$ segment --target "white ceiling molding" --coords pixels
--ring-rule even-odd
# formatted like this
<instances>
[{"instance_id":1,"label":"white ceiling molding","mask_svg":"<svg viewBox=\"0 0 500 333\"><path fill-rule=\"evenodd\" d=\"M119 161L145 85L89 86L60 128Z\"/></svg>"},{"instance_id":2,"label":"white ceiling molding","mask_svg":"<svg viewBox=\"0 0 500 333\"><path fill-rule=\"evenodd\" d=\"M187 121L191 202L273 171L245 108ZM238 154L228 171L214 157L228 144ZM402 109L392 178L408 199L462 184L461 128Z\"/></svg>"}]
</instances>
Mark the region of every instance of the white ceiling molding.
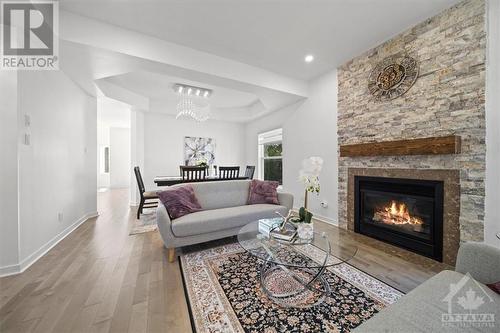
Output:
<instances>
[{"instance_id":1,"label":"white ceiling molding","mask_svg":"<svg viewBox=\"0 0 500 333\"><path fill-rule=\"evenodd\" d=\"M96 84L103 93L109 98L122 102L139 109L148 110L150 106L149 103L149 99L117 85L108 82L104 79L96 80Z\"/></svg>"},{"instance_id":2,"label":"white ceiling molding","mask_svg":"<svg viewBox=\"0 0 500 333\"><path fill-rule=\"evenodd\" d=\"M179 83L184 85L200 87L209 89L214 93L209 97L210 105L217 107L224 107L247 106L255 102L259 97L254 93L244 91L226 86L214 85L209 83L210 79L203 82L189 80L185 77L183 77L161 74L157 72L136 71L105 78L108 82L119 85L127 89L152 99L161 99L165 100L169 99L179 101L179 93L171 88Z\"/></svg>"}]
</instances>

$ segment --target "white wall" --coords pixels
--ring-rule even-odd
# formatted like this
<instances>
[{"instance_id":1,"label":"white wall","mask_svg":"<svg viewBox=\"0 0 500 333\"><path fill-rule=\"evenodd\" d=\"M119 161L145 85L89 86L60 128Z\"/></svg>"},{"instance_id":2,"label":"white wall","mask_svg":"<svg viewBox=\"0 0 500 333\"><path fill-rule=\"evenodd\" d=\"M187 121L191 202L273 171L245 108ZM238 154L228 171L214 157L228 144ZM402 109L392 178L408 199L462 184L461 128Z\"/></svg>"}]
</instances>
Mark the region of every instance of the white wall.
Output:
<instances>
[{"instance_id":1,"label":"white wall","mask_svg":"<svg viewBox=\"0 0 500 333\"><path fill-rule=\"evenodd\" d=\"M19 252L18 247L18 190L17 185L18 173L17 168L18 164L17 143L18 136L17 129L18 118L17 113L17 73L14 71L4 71L0 70L0 150L2 153L2 158L0 170L0 269L2 274L9 274L11 270L15 271L15 266L18 262L18 256Z\"/></svg>"},{"instance_id":2,"label":"white wall","mask_svg":"<svg viewBox=\"0 0 500 333\"><path fill-rule=\"evenodd\" d=\"M167 175L179 175L179 165L183 165L184 155L184 136L210 137L216 140L216 165L238 165L243 168L245 165L244 125L236 123L209 120L205 122L197 122L193 120L183 118L179 119L169 115L151 112L144 112L144 164L143 177L146 188L154 188L153 178L156 176Z\"/></svg>"},{"instance_id":3,"label":"white wall","mask_svg":"<svg viewBox=\"0 0 500 333\"><path fill-rule=\"evenodd\" d=\"M322 190L318 198L314 195L309 196L309 208L316 216L336 224L338 214L337 203L338 173L337 150L337 84L336 69L310 82L309 98L305 101L282 109L265 117L256 120L246 125L246 163L258 166L257 137L259 133L281 127L283 128L283 190L293 193L295 198L294 207L299 207L303 205L304 191L298 180L299 171L302 164L302 160L311 156L321 156L324 160L324 166L320 178ZM321 208L320 203L323 199L328 202L328 208Z\"/></svg>"},{"instance_id":4,"label":"white wall","mask_svg":"<svg viewBox=\"0 0 500 333\"><path fill-rule=\"evenodd\" d=\"M488 0L487 55L486 80L486 203L484 238L486 243L500 247L500 241L495 236L496 233L500 233L500 212L498 208L500 201L500 94L500 65L498 60L500 59L500 2L497 0Z\"/></svg>"},{"instance_id":5,"label":"white wall","mask_svg":"<svg viewBox=\"0 0 500 333\"><path fill-rule=\"evenodd\" d=\"M130 184L130 175L131 177L130 168L131 162L130 139L130 129L126 128L122 128L110 127L110 188L128 188Z\"/></svg>"},{"instance_id":6,"label":"white wall","mask_svg":"<svg viewBox=\"0 0 500 333\"><path fill-rule=\"evenodd\" d=\"M96 121L96 99L87 95L61 71L20 71L18 75L19 111L18 115L20 137L26 130L21 120L27 113L31 118L31 125L29 129L31 136L31 145L19 144L19 196L20 262L21 268L25 267L42 254L89 216L96 214L96 150L97 144ZM60 212L62 219L58 220Z\"/></svg>"}]
</instances>

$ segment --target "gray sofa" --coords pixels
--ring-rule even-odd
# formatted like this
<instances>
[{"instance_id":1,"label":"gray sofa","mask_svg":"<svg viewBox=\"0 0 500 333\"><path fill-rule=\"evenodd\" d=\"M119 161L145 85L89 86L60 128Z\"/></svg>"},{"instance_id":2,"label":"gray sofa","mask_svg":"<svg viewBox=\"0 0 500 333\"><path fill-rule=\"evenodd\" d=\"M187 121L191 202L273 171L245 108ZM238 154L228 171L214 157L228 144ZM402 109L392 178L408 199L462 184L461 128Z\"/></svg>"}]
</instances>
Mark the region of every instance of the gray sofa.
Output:
<instances>
[{"instance_id":1,"label":"gray sofa","mask_svg":"<svg viewBox=\"0 0 500 333\"><path fill-rule=\"evenodd\" d=\"M455 271L444 270L420 285L395 303L380 312L356 328L353 332L360 333L364 332L369 333L385 332L403 333L424 332L500 332L500 296L491 290L485 285L500 281L500 249L480 243L469 242L462 244L459 250ZM493 327L477 322L474 326L457 322L443 324L442 316L450 313L454 314L469 313L469 310L473 313L489 313L494 314L494 320ZM459 301L458 297L470 289L474 292L473 297L469 300L473 302L480 297L483 303L471 303L468 311L466 302ZM467 273L475 280L464 278ZM467 307L462 307L460 303Z\"/></svg>"},{"instance_id":2,"label":"gray sofa","mask_svg":"<svg viewBox=\"0 0 500 333\"><path fill-rule=\"evenodd\" d=\"M160 203L157 209L157 222L158 228L165 245L168 249L168 258L170 262L175 261L175 248L209 241L236 235L241 227L250 222L264 218L275 217L276 210L285 216L293 206L293 195L286 193L278 193L279 205L263 204L247 205L250 180L230 180L224 181L190 183L203 210L171 220L165 207Z\"/></svg>"}]
</instances>

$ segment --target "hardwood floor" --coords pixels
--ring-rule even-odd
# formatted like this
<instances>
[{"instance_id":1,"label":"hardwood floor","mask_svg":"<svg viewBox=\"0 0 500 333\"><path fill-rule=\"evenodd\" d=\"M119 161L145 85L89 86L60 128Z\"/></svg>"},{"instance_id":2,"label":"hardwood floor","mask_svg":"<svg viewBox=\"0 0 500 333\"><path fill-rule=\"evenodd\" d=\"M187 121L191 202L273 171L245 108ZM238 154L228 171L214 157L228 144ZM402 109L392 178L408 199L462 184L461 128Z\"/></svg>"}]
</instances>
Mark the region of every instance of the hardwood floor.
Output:
<instances>
[{"instance_id":1,"label":"hardwood floor","mask_svg":"<svg viewBox=\"0 0 500 333\"><path fill-rule=\"evenodd\" d=\"M120 189L98 194L98 218L87 221L35 264L22 274L0 279L0 332L192 332L178 263L169 264L166 259L166 251L157 232L129 236L129 225L135 218L135 209L128 208L128 192Z\"/></svg>"},{"instance_id":2,"label":"hardwood floor","mask_svg":"<svg viewBox=\"0 0 500 333\"><path fill-rule=\"evenodd\" d=\"M130 225L135 218L135 208L128 207L128 195L126 190L115 190L98 194L98 208L100 216L86 222L27 270L21 274L0 279L0 332L192 332L178 262L168 263L167 254L158 232L153 232L128 236ZM358 244L359 250L352 264L404 292L408 291L447 266L347 231L343 231L341 242ZM317 228L327 232L336 227L316 222Z\"/></svg>"}]
</instances>

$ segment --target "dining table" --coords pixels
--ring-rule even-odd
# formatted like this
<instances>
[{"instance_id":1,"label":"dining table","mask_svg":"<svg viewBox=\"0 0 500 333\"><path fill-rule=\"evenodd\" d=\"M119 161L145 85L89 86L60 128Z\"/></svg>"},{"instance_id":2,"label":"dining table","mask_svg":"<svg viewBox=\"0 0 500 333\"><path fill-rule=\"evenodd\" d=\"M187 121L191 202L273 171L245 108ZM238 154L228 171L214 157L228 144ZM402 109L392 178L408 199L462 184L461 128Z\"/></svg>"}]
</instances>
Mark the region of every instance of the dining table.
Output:
<instances>
[{"instance_id":1,"label":"dining table","mask_svg":"<svg viewBox=\"0 0 500 333\"><path fill-rule=\"evenodd\" d=\"M249 177L242 176L231 178L221 178L218 176L208 176L204 178L200 179L185 179L181 176L158 176L154 178L154 183L158 186L170 186L183 183L204 182L218 181L237 180L245 180Z\"/></svg>"}]
</instances>

